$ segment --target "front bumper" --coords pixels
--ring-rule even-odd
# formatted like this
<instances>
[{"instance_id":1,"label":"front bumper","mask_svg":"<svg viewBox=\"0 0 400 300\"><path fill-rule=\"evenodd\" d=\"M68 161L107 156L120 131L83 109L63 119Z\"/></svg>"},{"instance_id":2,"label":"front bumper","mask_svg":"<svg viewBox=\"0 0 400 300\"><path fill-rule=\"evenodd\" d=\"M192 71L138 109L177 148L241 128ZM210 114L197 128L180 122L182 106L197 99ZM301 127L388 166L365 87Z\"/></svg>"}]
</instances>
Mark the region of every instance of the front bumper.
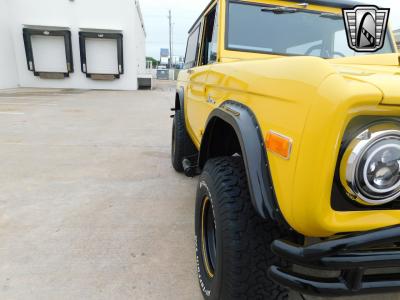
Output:
<instances>
[{"instance_id":1,"label":"front bumper","mask_svg":"<svg viewBox=\"0 0 400 300\"><path fill-rule=\"evenodd\" d=\"M309 246L303 247L279 240L273 242L272 251L283 260L295 265L303 266L311 269L337 271L341 274L335 278L326 278L301 274L294 271L276 266L272 266L269 270L269 277L279 284L306 294L320 296L345 296L394 292L400 292L400 273L366 275L367 269L380 269L400 267L400 225L385 228L347 236L322 242Z\"/></svg>"}]
</instances>

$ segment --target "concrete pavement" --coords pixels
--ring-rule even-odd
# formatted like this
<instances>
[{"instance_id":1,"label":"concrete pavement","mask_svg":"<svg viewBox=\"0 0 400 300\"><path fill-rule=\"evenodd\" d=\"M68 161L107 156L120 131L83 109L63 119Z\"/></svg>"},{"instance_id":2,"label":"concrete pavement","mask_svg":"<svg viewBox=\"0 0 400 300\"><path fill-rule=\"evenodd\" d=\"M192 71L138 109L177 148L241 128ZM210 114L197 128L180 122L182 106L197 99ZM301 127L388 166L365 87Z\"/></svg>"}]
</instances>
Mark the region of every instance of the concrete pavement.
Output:
<instances>
[{"instance_id":1,"label":"concrete pavement","mask_svg":"<svg viewBox=\"0 0 400 300\"><path fill-rule=\"evenodd\" d=\"M62 90L21 89L0 91L0 299L180 299L201 300L195 271L193 228L194 197L197 179L190 179L175 173L170 165L170 108L174 100L174 86L168 82L159 82L156 90L131 92ZM399 298L379 296L381 300ZM294 293L291 299L300 299ZM371 297L358 299L376 299Z\"/></svg>"},{"instance_id":2,"label":"concrete pavement","mask_svg":"<svg viewBox=\"0 0 400 300\"><path fill-rule=\"evenodd\" d=\"M193 235L194 186L196 180L176 174L170 166L170 108L173 101L168 85L157 90L133 92L46 90L21 89L0 92L0 299L201 299L196 280Z\"/></svg>"}]
</instances>

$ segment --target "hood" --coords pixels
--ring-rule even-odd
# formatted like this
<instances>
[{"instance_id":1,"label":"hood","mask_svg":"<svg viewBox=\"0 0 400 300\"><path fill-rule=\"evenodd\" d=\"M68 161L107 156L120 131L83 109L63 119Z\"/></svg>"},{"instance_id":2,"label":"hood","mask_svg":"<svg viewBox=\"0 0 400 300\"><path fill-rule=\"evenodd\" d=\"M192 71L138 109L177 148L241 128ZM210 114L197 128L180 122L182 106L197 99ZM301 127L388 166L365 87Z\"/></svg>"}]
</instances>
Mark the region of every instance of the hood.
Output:
<instances>
[{"instance_id":1,"label":"hood","mask_svg":"<svg viewBox=\"0 0 400 300\"><path fill-rule=\"evenodd\" d=\"M369 55L336 59L328 60L336 70L346 78L357 80L371 84L378 88L383 94L382 104L391 105L400 105L400 59L399 54L380 54L378 55Z\"/></svg>"}]
</instances>

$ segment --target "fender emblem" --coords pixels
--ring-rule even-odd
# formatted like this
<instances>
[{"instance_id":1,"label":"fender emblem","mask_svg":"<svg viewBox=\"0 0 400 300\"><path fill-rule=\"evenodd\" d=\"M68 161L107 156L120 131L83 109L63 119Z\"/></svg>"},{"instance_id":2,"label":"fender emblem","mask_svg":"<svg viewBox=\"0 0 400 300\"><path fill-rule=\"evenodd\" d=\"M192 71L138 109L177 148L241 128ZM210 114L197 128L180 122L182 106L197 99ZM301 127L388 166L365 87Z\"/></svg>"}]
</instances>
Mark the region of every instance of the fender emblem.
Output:
<instances>
[{"instance_id":1,"label":"fender emblem","mask_svg":"<svg viewBox=\"0 0 400 300\"><path fill-rule=\"evenodd\" d=\"M216 101L210 96L208 96L207 102L213 105L217 104L216 103Z\"/></svg>"}]
</instances>

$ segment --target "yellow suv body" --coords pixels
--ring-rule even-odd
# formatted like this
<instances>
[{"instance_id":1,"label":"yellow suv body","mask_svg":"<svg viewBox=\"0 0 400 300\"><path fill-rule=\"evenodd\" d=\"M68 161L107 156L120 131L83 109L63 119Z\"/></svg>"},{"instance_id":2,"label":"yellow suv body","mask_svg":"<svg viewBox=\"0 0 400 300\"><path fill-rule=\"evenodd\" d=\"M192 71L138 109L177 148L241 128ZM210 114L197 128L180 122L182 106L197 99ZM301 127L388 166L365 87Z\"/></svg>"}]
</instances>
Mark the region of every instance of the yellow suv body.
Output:
<instances>
[{"instance_id":1,"label":"yellow suv body","mask_svg":"<svg viewBox=\"0 0 400 300\"><path fill-rule=\"evenodd\" d=\"M333 187L336 167L343 136L351 121L358 117L370 116L378 118L400 116L400 79L399 56L392 36L385 41L389 49L383 54L374 54L362 56L324 58L312 56L270 53L259 53L265 51L236 48L229 46L229 19L228 10L239 9L233 6L268 5L300 9L305 12L324 12L341 16L342 8L311 4L304 6L289 1L226 1L222 0L211 4L191 30L191 36L195 35L196 50L188 49L187 57L195 53L194 61L186 61L188 69L179 73L178 88L184 90L185 119L188 133L196 147L200 147L210 114L228 100L234 100L249 107L255 115L264 139L271 130L291 139L292 147L289 159L285 159L275 153L267 151L270 171L278 205L286 222L295 230L307 236L319 237L348 232L363 231L400 223L400 209L379 210L371 209L339 211L332 208ZM214 33L215 44L211 45L215 51L213 64L204 62L205 40L207 36L207 16L216 9L218 24ZM259 37L264 28L256 28ZM283 39L293 37L281 36L276 38ZM340 33L344 35L344 24ZM306 46L314 44L307 41ZM189 38L189 47L193 41Z\"/></svg>"},{"instance_id":2,"label":"yellow suv body","mask_svg":"<svg viewBox=\"0 0 400 300\"><path fill-rule=\"evenodd\" d=\"M172 163L175 169L189 176L200 175L196 198L195 223L196 258L200 286L205 299L286 299L288 292L282 286L308 294L336 296L400 291L399 274L365 274L365 269L400 267L400 145L400 64L399 55L392 32L373 36L383 40L382 47L374 53L357 53L349 45L356 38L358 43L372 43L368 27L347 37L342 9L352 9L358 2L339 0L280 1L274 0L221 0L211 2L189 31L184 70L178 76L172 139ZM334 279L297 273L291 268L291 264L340 272ZM386 22L379 17L375 18L378 27Z\"/></svg>"}]
</instances>

